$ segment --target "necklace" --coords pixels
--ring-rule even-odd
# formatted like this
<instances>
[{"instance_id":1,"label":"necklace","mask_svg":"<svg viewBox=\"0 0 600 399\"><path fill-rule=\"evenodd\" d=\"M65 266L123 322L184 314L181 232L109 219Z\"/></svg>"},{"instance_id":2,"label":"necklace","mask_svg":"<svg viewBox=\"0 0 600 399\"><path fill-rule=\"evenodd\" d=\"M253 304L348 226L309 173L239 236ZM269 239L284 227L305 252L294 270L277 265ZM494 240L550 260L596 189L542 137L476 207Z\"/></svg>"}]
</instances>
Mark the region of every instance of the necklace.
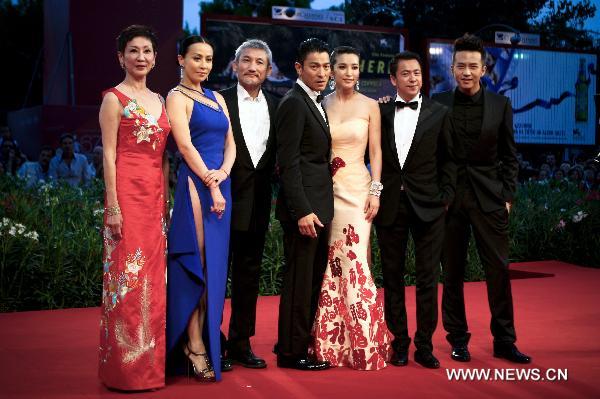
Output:
<instances>
[{"instance_id":1,"label":"necklace","mask_svg":"<svg viewBox=\"0 0 600 399\"><path fill-rule=\"evenodd\" d=\"M179 92L183 94L191 99L204 105L218 112L222 112L218 104L213 106L214 100L207 96L203 92L186 86L180 83L174 90ZM198 94L201 96L199 98Z\"/></svg>"},{"instance_id":2,"label":"necklace","mask_svg":"<svg viewBox=\"0 0 600 399\"><path fill-rule=\"evenodd\" d=\"M187 86L182 83L179 83L180 86L188 90L199 93L200 94L205 97L207 97L206 96L202 90L197 90L193 88L191 88Z\"/></svg>"}]
</instances>

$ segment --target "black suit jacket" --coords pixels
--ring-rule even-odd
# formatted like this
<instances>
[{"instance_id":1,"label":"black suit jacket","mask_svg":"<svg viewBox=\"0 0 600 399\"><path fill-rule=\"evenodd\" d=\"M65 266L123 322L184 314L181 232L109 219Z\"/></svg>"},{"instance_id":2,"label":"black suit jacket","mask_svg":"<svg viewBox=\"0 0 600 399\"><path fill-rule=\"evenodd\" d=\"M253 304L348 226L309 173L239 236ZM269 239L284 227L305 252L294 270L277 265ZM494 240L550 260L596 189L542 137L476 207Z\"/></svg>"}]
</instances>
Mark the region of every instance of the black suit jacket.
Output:
<instances>
[{"instance_id":1,"label":"black suit jacket","mask_svg":"<svg viewBox=\"0 0 600 399\"><path fill-rule=\"evenodd\" d=\"M295 84L293 88L284 96L279 105L275 117L275 121L277 148L277 160L279 167L281 187L278 197L276 209L276 217L283 222L294 222L311 213L315 213L322 223L329 223L333 217L333 185L329 167L331 142L331 138L328 125L308 95L299 85Z\"/></svg>"},{"instance_id":2,"label":"black suit jacket","mask_svg":"<svg viewBox=\"0 0 600 399\"><path fill-rule=\"evenodd\" d=\"M419 219L425 222L434 220L445 212L445 206L453 201L456 177L456 165L453 158L453 132L448 109L442 105L423 97L414 137L403 168L400 164L396 146L394 128L395 102L380 104L381 117L382 183L384 187L381 195L379 211L374 224L381 226L389 226L395 222L401 198L401 191L403 187L412 208Z\"/></svg>"},{"instance_id":3,"label":"black suit jacket","mask_svg":"<svg viewBox=\"0 0 600 399\"><path fill-rule=\"evenodd\" d=\"M275 113L279 100L269 93L263 90L268 107L270 122L270 129L266 149L259 162L255 167L250 156L243 134L240 122L237 89L237 85L220 91L224 98L229 112L232 130L236 146L236 159L231 171L232 207L231 229L239 231L259 231L266 230L269 222L272 197L272 188L271 183L275 162L275 131L274 127Z\"/></svg>"},{"instance_id":4,"label":"black suit jacket","mask_svg":"<svg viewBox=\"0 0 600 399\"><path fill-rule=\"evenodd\" d=\"M503 208L506 202L511 202L516 192L518 169L518 162L516 156L516 146L514 138L512 106L510 100L506 97L483 89L484 102L483 109L483 119L480 136L467 154L465 150L458 140L455 145L456 155L460 162L465 162L467 177L483 211L489 212ZM455 95L454 90L436 94L431 98L452 109Z\"/></svg>"}]
</instances>

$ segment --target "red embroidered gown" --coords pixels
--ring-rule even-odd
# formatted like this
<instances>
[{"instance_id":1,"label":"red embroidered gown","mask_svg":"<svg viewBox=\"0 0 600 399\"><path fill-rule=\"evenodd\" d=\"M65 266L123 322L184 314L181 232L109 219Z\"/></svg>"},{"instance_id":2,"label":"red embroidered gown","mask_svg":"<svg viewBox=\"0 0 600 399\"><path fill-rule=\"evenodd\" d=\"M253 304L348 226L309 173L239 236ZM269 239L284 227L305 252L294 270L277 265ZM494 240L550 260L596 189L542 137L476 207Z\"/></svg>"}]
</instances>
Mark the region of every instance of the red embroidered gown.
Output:
<instances>
[{"instance_id":1,"label":"red embroidered gown","mask_svg":"<svg viewBox=\"0 0 600 399\"><path fill-rule=\"evenodd\" d=\"M319 360L327 360L334 366L346 366L359 370L376 370L384 368L390 355L390 334L387 328L384 316L383 295L378 295L367 261L368 246L371 229L371 223L365 220L363 209L369 194L371 177L364 163L364 156L368 140L368 121L357 118L338 124L331 123L330 128L332 139L332 159L331 166L333 177L334 201L334 213L329 241L328 265L325 272L313 329L315 354Z\"/></svg>"},{"instance_id":2,"label":"red embroidered gown","mask_svg":"<svg viewBox=\"0 0 600 399\"><path fill-rule=\"evenodd\" d=\"M113 92L124 108L118 131L116 154L116 188L123 219L122 238L116 241L109 228L104 226L103 282L99 374L101 381L108 387L123 390L143 390L163 387L165 383L165 367L166 229L164 187L162 159L170 127L164 106L158 119L153 115L148 114L135 100L128 97L113 87L102 94Z\"/></svg>"}]
</instances>

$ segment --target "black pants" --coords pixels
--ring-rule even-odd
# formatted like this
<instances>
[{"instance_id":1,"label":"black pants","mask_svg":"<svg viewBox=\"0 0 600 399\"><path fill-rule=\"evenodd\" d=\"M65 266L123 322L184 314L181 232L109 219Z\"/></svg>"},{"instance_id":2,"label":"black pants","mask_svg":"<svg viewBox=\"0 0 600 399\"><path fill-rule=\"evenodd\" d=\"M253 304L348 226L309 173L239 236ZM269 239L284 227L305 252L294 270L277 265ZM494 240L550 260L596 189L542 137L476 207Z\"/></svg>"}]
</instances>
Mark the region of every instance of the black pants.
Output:
<instances>
[{"instance_id":1,"label":"black pants","mask_svg":"<svg viewBox=\"0 0 600 399\"><path fill-rule=\"evenodd\" d=\"M508 266L509 243L508 230L508 212L504 207L498 210L486 213L482 211L473 192L468 188L452 207L446 219L446 238L442 258L444 274L444 285L442 301L442 316L444 328L448 332L447 339L453 345L467 344L470 338L465 311L463 284L469 243L472 229L480 259L485 273L489 305L491 312L491 329L495 343L501 344L514 343L516 339L513 311L513 306Z\"/></svg>"},{"instance_id":2,"label":"black pants","mask_svg":"<svg viewBox=\"0 0 600 399\"><path fill-rule=\"evenodd\" d=\"M317 307L319 293L327 263L328 247L328 225L323 228L317 227L317 238L312 238L300 234L297 223L282 223L284 234L284 241L285 265L279 310L278 350L280 354L295 356L306 356L311 337L311 329Z\"/></svg>"},{"instance_id":3,"label":"black pants","mask_svg":"<svg viewBox=\"0 0 600 399\"><path fill-rule=\"evenodd\" d=\"M231 314L228 338L228 349L235 351L245 351L250 349L250 337L255 335L256 308L259 290L259 284L260 270L265 242L266 230L256 231L238 231L232 230L230 245L231 285Z\"/></svg>"},{"instance_id":4,"label":"black pants","mask_svg":"<svg viewBox=\"0 0 600 399\"><path fill-rule=\"evenodd\" d=\"M407 246L409 231L415 244L415 249L417 328L414 341L417 349L425 351L433 351L432 337L437 325L438 313L438 300L437 290L440 271L440 258L443 240L444 228L444 214L431 222L423 222L416 216L404 194L396 220L391 226L377 226L376 230L380 248L382 269L384 282L385 314L386 323L395 338L392 344L395 351L407 351L411 341L408 333L404 281Z\"/></svg>"}]
</instances>

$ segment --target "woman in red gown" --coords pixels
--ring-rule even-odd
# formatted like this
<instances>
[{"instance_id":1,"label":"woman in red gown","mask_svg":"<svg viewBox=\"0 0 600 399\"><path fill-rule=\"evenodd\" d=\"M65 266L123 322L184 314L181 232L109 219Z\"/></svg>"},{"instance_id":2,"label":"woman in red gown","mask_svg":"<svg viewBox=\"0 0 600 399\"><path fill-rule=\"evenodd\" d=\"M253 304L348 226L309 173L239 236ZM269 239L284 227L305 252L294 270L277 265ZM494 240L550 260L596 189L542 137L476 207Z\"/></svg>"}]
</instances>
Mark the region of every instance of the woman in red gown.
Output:
<instances>
[{"instance_id":1,"label":"woman in red gown","mask_svg":"<svg viewBox=\"0 0 600 399\"><path fill-rule=\"evenodd\" d=\"M146 77L156 63L156 36L147 26L133 25L122 31L117 40L119 61L126 77L118 86L104 91L99 120L102 132L104 177L106 190L105 196L103 280L99 377L107 387L122 390L145 390L163 387L165 383L165 308L166 238L168 191L168 163L164 151L170 127L161 96L146 88Z\"/></svg>"}]
</instances>

